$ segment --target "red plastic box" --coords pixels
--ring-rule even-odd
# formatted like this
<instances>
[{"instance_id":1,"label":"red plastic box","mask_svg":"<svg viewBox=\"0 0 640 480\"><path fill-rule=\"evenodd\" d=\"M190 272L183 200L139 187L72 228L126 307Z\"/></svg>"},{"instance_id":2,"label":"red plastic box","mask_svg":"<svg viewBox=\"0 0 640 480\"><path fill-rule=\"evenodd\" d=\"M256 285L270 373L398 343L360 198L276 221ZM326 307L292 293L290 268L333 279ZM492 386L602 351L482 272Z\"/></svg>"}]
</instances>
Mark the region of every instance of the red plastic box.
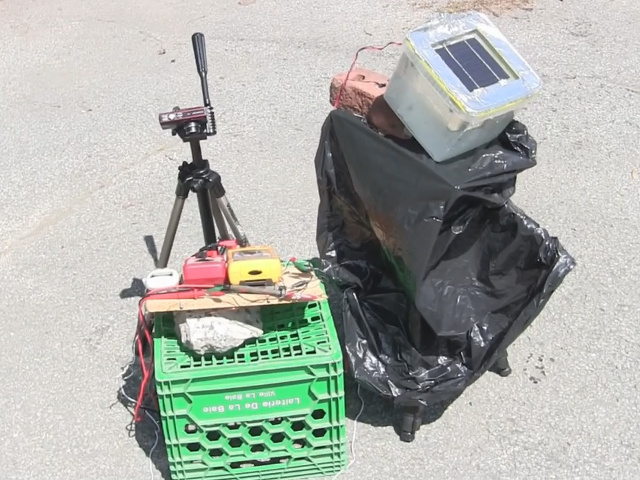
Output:
<instances>
[{"instance_id":1,"label":"red plastic box","mask_svg":"<svg viewBox=\"0 0 640 480\"><path fill-rule=\"evenodd\" d=\"M221 285L225 283L227 275L227 269L225 257L221 255L215 250L211 250L191 256L187 258L183 265L183 283L189 285L201 285L206 286Z\"/></svg>"}]
</instances>

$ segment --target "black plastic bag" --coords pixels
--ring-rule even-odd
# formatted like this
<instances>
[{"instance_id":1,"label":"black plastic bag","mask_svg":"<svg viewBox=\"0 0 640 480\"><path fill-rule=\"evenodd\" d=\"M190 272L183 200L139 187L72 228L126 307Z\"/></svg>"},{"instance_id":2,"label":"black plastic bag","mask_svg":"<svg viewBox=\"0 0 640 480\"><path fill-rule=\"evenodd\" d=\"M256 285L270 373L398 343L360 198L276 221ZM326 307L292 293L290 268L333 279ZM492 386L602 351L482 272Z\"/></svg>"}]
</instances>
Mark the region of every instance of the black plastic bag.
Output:
<instances>
[{"instance_id":1,"label":"black plastic bag","mask_svg":"<svg viewBox=\"0 0 640 480\"><path fill-rule=\"evenodd\" d=\"M439 164L431 160L415 140L401 141L381 136L360 117L343 110L333 110L324 123L315 162L320 199L317 228L317 243L328 286L334 315L350 372L361 384L400 405L430 405L454 400L465 388L487 371L537 316L568 273L574 268L575 262L558 241L510 202L518 173L535 165L536 143L523 124L515 121L492 143L453 161Z\"/></svg>"}]
</instances>

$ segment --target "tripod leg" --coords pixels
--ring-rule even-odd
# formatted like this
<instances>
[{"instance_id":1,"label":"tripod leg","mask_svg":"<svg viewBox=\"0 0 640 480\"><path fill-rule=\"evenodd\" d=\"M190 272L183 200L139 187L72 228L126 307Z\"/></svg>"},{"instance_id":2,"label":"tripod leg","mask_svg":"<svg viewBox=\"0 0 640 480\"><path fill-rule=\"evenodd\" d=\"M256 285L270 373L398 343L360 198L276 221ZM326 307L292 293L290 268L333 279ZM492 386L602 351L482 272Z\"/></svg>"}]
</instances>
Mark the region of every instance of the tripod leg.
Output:
<instances>
[{"instance_id":1,"label":"tripod leg","mask_svg":"<svg viewBox=\"0 0 640 480\"><path fill-rule=\"evenodd\" d=\"M177 195L171 212L169 222L167 228L163 245L157 264L157 268L166 268L168 264L169 259L175 238L183 208L186 198L186 196Z\"/></svg>"},{"instance_id":2,"label":"tripod leg","mask_svg":"<svg viewBox=\"0 0 640 480\"><path fill-rule=\"evenodd\" d=\"M217 241L215 228L211 205L211 199L209 190L203 189L197 193L198 204L205 244L206 245L211 245Z\"/></svg>"},{"instance_id":3,"label":"tripod leg","mask_svg":"<svg viewBox=\"0 0 640 480\"><path fill-rule=\"evenodd\" d=\"M210 195L211 205L211 209L215 224L216 224L220 235L220 239L225 240L231 239L229 233L225 219L219 207L216 199L214 195Z\"/></svg>"},{"instance_id":4,"label":"tripod leg","mask_svg":"<svg viewBox=\"0 0 640 480\"><path fill-rule=\"evenodd\" d=\"M240 246L245 246L249 245L248 240L226 196L227 195L221 195L217 200L218 205L222 213L226 218L233 233L237 241Z\"/></svg>"}]
</instances>

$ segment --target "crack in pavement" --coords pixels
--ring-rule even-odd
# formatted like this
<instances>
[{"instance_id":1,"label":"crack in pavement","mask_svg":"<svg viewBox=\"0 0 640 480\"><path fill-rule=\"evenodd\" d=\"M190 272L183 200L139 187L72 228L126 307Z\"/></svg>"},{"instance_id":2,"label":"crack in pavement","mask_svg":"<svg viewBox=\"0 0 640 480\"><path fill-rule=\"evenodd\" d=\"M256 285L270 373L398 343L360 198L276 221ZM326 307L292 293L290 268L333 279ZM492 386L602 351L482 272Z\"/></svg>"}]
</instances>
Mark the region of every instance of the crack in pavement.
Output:
<instances>
[{"instance_id":1,"label":"crack in pavement","mask_svg":"<svg viewBox=\"0 0 640 480\"><path fill-rule=\"evenodd\" d=\"M50 228L56 225L68 217L78 206L83 204L97 193L116 184L119 177L123 174L138 167L143 163L147 161L154 156L166 150L172 145L167 142L165 145L149 153L145 154L140 161L131 163L119 170L116 175L111 176L111 180L106 182L102 182L83 192L74 196L72 201L46 214L43 219L35 224L29 231L10 240L6 246L0 252L0 261L14 250L18 244L37 238Z\"/></svg>"}]
</instances>

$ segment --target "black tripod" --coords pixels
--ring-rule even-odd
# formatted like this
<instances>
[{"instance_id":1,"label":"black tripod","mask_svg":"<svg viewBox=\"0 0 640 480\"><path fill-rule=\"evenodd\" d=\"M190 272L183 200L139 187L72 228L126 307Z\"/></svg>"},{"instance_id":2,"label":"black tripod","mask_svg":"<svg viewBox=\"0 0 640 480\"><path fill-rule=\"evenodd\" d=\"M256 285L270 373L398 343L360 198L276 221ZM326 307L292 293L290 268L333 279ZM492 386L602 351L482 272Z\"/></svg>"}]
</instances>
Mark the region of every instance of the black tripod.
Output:
<instances>
[{"instance_id":1,"label":"black tripod","mask_svg":"<svg viewBox=\"0 0 640 480\"><path fill-rule=\"evenodd\" d=\"M197 197L202 229L206 246L212 245L221 240L230 239L227 222L239 246L248 246L248 241L227 197L219 174L211 169L208 160L203 159L200 142L216 134L215 116L210 102L207 79L207 65L205 39L203 33L196 33L191 36L197 68L201 81L204 106L182 109L176 107L171 112L159 114L159 121L162 128L171 130L173 135L177 135L185 142L189 142L191 149L192 159L190 163L185 162L179 167L178 182L176 190L176 197L171 213L160 255L157 264L157 268L164 268L168 265L169 259L185 202L190 192L196 193ZM221 235L218 240L216 233L216 224Z\"/></svg>"}]
</instances>

